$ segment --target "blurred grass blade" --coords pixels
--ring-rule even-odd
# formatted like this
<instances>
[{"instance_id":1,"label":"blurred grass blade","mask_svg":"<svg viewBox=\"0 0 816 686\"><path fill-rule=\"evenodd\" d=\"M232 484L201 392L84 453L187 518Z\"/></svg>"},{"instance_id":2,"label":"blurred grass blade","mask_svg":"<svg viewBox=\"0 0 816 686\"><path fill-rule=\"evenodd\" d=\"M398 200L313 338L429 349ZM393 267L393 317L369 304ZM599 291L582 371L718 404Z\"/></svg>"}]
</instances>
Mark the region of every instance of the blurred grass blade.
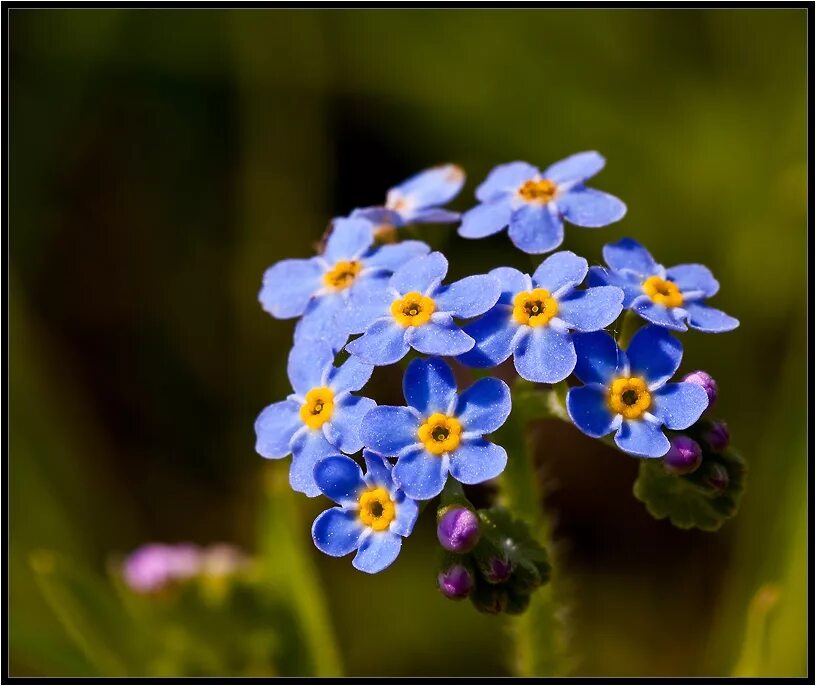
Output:
<instances>
[{"instance_id":1,"label":"blurred grass blade","mask_svg":"<svg viewBox=\"0 0 816 686\"><path fill-rule=\"evenodd\" d=\"M777 605L782 591L776 584L765 584L759 589L750 602L747 615L745 638L740 657L733 671L732 676L737 677L758 677L767 672L762 668L767 652L767 640L769 616Z\"/></svg>"}]
</instances>

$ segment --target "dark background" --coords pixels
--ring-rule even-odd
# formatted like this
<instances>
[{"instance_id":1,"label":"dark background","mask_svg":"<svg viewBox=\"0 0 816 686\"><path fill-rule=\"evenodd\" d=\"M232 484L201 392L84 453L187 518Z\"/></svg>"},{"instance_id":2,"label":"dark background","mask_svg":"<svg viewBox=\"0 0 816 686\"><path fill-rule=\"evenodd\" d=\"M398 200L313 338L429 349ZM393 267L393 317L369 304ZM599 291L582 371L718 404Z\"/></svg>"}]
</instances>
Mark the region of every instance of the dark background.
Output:
<instances>
[{"instance_id":1,"label":"dark background","mask_svg":"<svg viewBox=\"0 0 816 686\"><path fill-rule=\"evenodd\" d=\"M381 201L388 186L429 165L455 160L470 176L454 207L468 209L475 186L495 164L522 158L543 167L576 151L598 149L609 163L593 184L624 199L630 210L622 222L597 231L567 226L565 245L599 264L602 244L631 234L666 264L704 261L722 282L713 304L742 319L738 331L723 335L686 334L684 372L703 367L721 384L719 411L751 469L742 511L717 534L680 531L650 517L631 493L638 463L562 424L541 424L537 436L568 596L570 641L578 675L730 674L741 653L749 603L764 583L780 593L760 648L745 656L757 674L804 674L806 643L806 12L802 10L235 10L11 10L9 14L10 529L12 667L16 674L88 673L80 657L66 667L67 637L33 582L27 561L32 549L51 548L102 571L107 560L148 540L232 541L253 550L262 459L253 451L255 415L288 391L284 365L293 327L263 313L256 298L264 268L285 256L308 256L330 218ZM348 674L506 674L508 646L504 622L442 599L435 589L433 526L426 515L395 566L373 579L315 552ZM449 227L426 227L420 235L450 256L453 277L509 263L529 270L536 262L513 251L505 235L478 242L460 240ZM382 403L397 402L398 371L378 370L369 394ZM383 617L392 617L387 644L374 651L367 631ZM302 537L322 504L302 498Z\"/></svg>"}]
</instances>

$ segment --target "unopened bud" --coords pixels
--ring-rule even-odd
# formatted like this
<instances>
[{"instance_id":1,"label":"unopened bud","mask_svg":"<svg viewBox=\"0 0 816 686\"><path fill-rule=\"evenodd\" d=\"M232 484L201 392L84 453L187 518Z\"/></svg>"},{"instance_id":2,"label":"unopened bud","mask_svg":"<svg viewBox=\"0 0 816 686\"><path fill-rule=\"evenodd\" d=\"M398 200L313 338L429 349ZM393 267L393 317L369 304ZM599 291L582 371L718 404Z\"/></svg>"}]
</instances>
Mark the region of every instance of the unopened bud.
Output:
<instances>
[{"instance_id":1,"label":"unopened bud","mask_svg":"<svg viewBox=\"0 0 816 686\"><path fill-rule=\"evenodd\" d=\"M511 561L503 557L491 557L488 561L485 567L484 574L487 581L492 584L496 584L504 582L511 576L513 569L513 565Z\"/></svg>"},{"instance_id":2,"label":"unopened bud","mask_svg":"<svg viewBox=\"0 0 816 686\"><path fill-rule=\"evenodd\" d=\"M440 590L445 597L452 600L460 600L468 597L473 589L474 581L472 574L466 567L457 564L443 571L438 574L438 585Z\"/></svg>"},{"instance_id":3,"label":"unopened bud","mask_svg":"<svg viewBox=\"0 0 816 686\"><path fill-rule=\"evenodd\" d=\"M705 391L708 397L709 402L708 407L712 407L716 403L718 392L717 382L706 372L701 370L690 373L683 378L683 381L696 384L702 387Z\"/></svg>"},{"instance_id":4,"label":"unopened bud","mask_svg":"<svg viewBox=\"0 0 816 686\"><path fill-rule=\"evenodd\" d=\"M719 421L713 423L703 436L703 439L711 451L717 454L724 452L728 448L730 441L730 432L725 422Z\"/></svg>"},{"instance_id":5,"label":"unopened bud","mask_svg":"<svg viewBox=\"0 0 816 686\"><path fill-rule=\"evenodd\" d=\"M669 450L663 458L663 465L665 470L676 475L682 475L692 473L700 466L702 459L702 451L699 444L694 440L684 435L678 435L671 440L671 444Z\"/></svg>"},{"instance_id":6,"label":"unopened bud","mask_svg":"<svg viewBox=\"0 0 816 686\"><path fill-rule=\"evenodd\" d=\"M704 481L710 488L714 490L716 494L720 494L727 489L730 483L730 478L726 469L724 466L718 463L714 463L710 466L708 474L705 475Z\"/></svg>"},{"instance_id":7,"label":"unopened bud","mask_svg":"<svg viewBox=\"0 0 816 686\"><path fill-rule=\"evenodd\" d=\"M437 528L437 537L442 547L451 552L463 554L471 551L479 540L480 531L478 517L472 510L462 507L451 507L439 518Z\"/></svg>"},{"instance_id":8,"label":"unopened bud","mask_svg":"<svg viewBox=\"0 0 816 686\"><path fill-rule=\"evenodd\" d=\"M489 614L498 614L504 611L508 605L509 597L507 589L502 586L495 586L480 584L471 597L471 600L474 606L478 611Z\"/></svg>"}]
</instances>

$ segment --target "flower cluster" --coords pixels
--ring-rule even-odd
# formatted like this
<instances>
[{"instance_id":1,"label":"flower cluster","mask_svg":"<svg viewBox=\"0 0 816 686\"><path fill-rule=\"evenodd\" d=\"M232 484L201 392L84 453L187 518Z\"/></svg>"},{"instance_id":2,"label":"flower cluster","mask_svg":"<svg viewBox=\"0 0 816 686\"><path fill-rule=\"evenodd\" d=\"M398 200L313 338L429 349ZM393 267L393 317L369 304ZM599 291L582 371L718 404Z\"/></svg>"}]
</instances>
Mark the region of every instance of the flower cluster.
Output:
<instances>
[{"instance_id":1,"label":"flower cluster","mask_svg":"<svg viewBox=\"0 0 816 686\"><path fill-rule=\"evenodd\" d=\"M348 217L335 219L321 253L308 259L285 259L266 270L258 299L273 318L298 318L287 368L292 394L262 410L255 424L257 453L275 460L291 455L290 484L309 497L325 495L337 504L317 517L311 530L316 547L333 557L355 553L353 566L368 573L380 572L396 559L404 538L411 534L422 501L500 476L512 455L490 438L511 414L511 389L499 378L481 377L460 393L449 358L464 368L493 369L512 357L518 376L533 383L565 386L567 415L581 432L597 439L613 434L617 448L636 457L664 458L666 470L685 475L698 467L701 453L692 439L674 433L694 426L716 395L716 383L702 371L672 383L682 361L683 346L671 333L693 328L705 332L728 331L739 321L705 303L719 288L709 269L696 263L665 268L629 237L602 248L607 267L589 266L587 260L567 250L552 252L563 243L565 222L584 227L601 227L623 219L627 208L617 197L585 185L606 163L599 153L586 151L541 169L522 161L497 166L476 190L478 204L461 215L444 207L464 187L465 173L456 165L431 168L388 190L384 205L355 209ZM447 280L448 259L421 241L406 238L417 223L458 223L459 236L476 240L507 229L512 244L528 254L550 253L529 275L507 265L454 281ZM410 356L403 377L404 406L380 406L362 393L375 367L395 364ZM473 511L465 505L445 520L440 542L465 539L480 519L500 531L495 540L511 541L502 517ZM474 563L455 563L439 577L440 588L450 597L468 595L474 583ZM493 595L520 563L496 553L476 575ZM631 338L612 335L639 317L647 321ZM521 597L515 586L502 597ZM710 441L719 440L713 426Z\"/></svg>"}]
</instances>

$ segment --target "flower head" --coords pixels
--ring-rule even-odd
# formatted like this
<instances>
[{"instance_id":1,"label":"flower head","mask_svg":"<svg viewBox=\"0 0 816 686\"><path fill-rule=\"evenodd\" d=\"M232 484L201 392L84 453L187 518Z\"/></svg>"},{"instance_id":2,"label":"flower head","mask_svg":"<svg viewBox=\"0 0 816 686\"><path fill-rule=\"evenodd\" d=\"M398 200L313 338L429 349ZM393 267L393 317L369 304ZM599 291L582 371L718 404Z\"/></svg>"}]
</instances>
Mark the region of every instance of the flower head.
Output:
<instances>
[{"instance_id":1,"label":"flower head","mask_svg":"<svg viewBox=\"0 0 816 686\"><path fill-rule=\"evenodd\" d=\"M571 388L567 396L567 407L570 418L581 431L598 439L616 430L614 441L620 449L631 454L646 457L662 457L671 446L661 427L676 430L688 428L701 416L708 404L708 398L702 386L689 382L667 383L677 370L682 358L682 345L664 329L656 326L645 326L635 334L626 352L622 351L610 335L603 331L578 335L575 339L578 360L574 372L585 385Z\"/></svg>"},{"instance_id":2,"label":"flower head","mask_svg":"<svg viewBox=\"0 0 816 686\"><path fill-rule=\"evenodd\" d=\"M341 451L352 454L363 447L359 434L362 417L377 404L372 399L351 394L366 384L373 370L372 366L352 357L338 367L333 366L334 352L326 341L303 340L296 343L290 353L287 370L294 392L285 400L273 404L264 409L256 420L256 451L265 458L278 459L291 453L293 457L290 472L290 483L293 489L314 498L320 491L313 477L314 464L321 458Z\"/></svg>"},{"instance_id":3,"label":"flower head","mask_svg":"<svg viewBox=\"0 0 816 686\"><path fill-rule=\"evenodd\" d=\"M375 233L389 232L406 225L417 223L448 223L458 221L460 214L440 208L454 198L460 192L465 180L465 172L458 166L451 163L430 168L419 173L398 185L389 189L385 205L358 209L352 213L351 217L364 217L376 225Z\"/></svg>"},{"instance_id":4,"label":"flower head","mask_svg":"<svg viewBox=\"0 0 816 686\"><path fill-rule=\"evenodd\" d=\"M526 162L513 162L495 167L476 191L476 197L481 203L463 215L459 234L466 238L482 238L496 233L509 226L509 237L518 248L529 253L546 253L558 247L563 241L563 220L585 227L601 227L621 219L626 213L626 205L614 196L585 186L584 182L602 169L606 161L598 152L582 152L555 163L542 172Z\"/></svg>"},{"instance_id":5,"label":"flower head","mask_svg":"<svg viewBox=\"0 0 816 686\"><path fill-rule=\"evenodd\" d=\"M351 331L364 328L378 310L390 275L402 264L414 257L426 254L429 250L427 245L418 241L404 241L394 245L386 245L374 248L374 226L365 218L335 219L323 254L309 259L289 259L278 262L265 272L259 299L265 311L280 319L302 317L296 330L296 340L310 338L327 340L336 351L342 347Z\"/></svg>"},{"instance_id":6,"label":"flower head","mask_svg":"<svg viewBox=\"0 0 816 686\"><path fill-rule=\"evenodd\" d=\"M365 476L355 461L346 456L332 455L321 460L314 466L314 480L322 493L336 502L338 506L325 511L315 519L312 529L312 537L317 548L328 555L339 557L358 550L352 563L355 568L368 573L376 573L388 567L398 557L403 537L410 535L418 515L418 504L407 496L394 484L391 474L391 465L382 457L370 451L364 451L363 455L366 465Z\"/></svg>"},{"instance_id":7,"label":"flower head","mask_svg":"<svg viewBox=\"0 0 816 686\"><path fill-rule=\"evenodd\" d=\"M557 383L572 374L577 358L572 338L574 333L599 330L611 324L621 313L623 294L619 288L609 286L576 290L587 274L588 267L585 259L564 250L546 258L531 277L512 268L500 267L490 272L501 284L501 294L496 305L478 320L464 327L464 331L477 341L472 349L457 358L464 364L475 367L494 367L513 355L516 369L524 379L542 383Z\"/></svg>"},{"instance_id":8,"label":"flower head","mask_svg":"<svg viewBox=\"0 0 816 686\"><path fill-rule=\"evenodd\" d=\"M381 406L368 413L363 421L361 436L366 446L380 453L398 458L394 471L394 479L410 498L430 499L441 492L449 473L463 484L476 484L502 473L507 461L505 449L484 439L484 435L497 430L505 421L511 409L510 391L505 383L495 378L482 378L459 395L451 367L439 358L412 360L404 374L403 391L408 406Z\"/></svg>"},{"instance_id":9,"label":"flower head","mask_svg":"<svg viewBox=\"0 0 816 686\"><path fill-rule=\"evenodd\" d=\"M346 347L349 352L370 364L379 365L393 364L406 355L411 348L429 355L459 355L473 347L474 340L460 329L453 318L470 318L482 314L496 303L500 290L498 281L491 275L470 276L447 286L440 285L448 270L448 262L440 252L434 252L428 255L415 258L396 271L390 280L386 292L387 300L381 302L378 312L370 311L374 318L361 337L350 342Z\"/></svg>"},{"instance_id":10,"label":"flower head","mask_svg":"<svg viewBox=\"0 0 816 686\"><path fill-rule=\"evenodd\" d=\"M131 553L123 562L122 573L124 580L131 589L139 593L154 593L173 583L186 580L196 575L199 571L202 553L199 547L190 543L178 544L150 543L142 546Z\"/></svg>"},{"instance_id":11,"label":"flower head","mask_svg":"<svg viewBox=\"0 0 816 686\"><path fill-rule=\"evenodd\" d=\"M697 264L682 264L668 269L657 263L647 250L631 238L625 238L616 243L606 245L603 250L604 258L609 268L595 267L590 268L589 285L616 285L625 292L624 307L632 310L651 323L673 330L685 331L689 326L700 331L716 333L732 330L739 326L739 321L721 311L704 304L704 300L716 294L720 286L707 267Z\"/></svg>"}]
</instances>

